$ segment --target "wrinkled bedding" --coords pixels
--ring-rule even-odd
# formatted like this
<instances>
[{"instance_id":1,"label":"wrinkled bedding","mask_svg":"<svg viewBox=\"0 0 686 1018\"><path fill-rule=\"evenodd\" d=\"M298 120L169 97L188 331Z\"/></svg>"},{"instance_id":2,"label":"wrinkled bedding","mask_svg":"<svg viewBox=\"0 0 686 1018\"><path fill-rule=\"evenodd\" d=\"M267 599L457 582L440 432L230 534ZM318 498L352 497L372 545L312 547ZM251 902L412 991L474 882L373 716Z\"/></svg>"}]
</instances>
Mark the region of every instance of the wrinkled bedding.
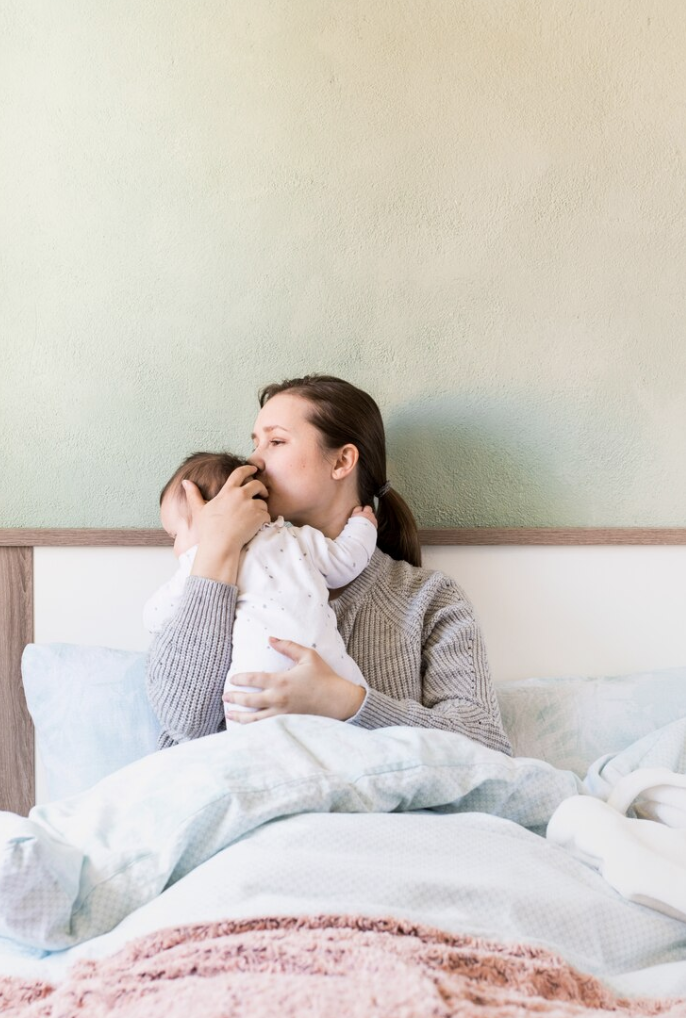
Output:
<instances>
[{"instance_id":1,"label":"wrinkled bedding","mask_svg":"<svg viewBox=\"0 0 686 1018\"><path fill-rule=\"evenodd\" d=\"M4 814L4 875L22 873L11 857L35 862L41 851L60 892L59 907L43 892L41 907L16 909L23 927L20 937L7 928L6 898L0 894L5 940L0 943L0 972L60 981L75 960L108 955L135 937L182 923L277 915L358 914L427 923L444 931L550 948L581 971L594 974L622 994L686 995L686 923L625 899L595 870L541 836L559 804L585 790L577 777L536 760L510 759L452 734L406 728L366 732L323 719L290 717L214 736L139 761L76 798L32 811L29 827ZM629 773L635 766L679 766L681 729L673 725L647 747L631 748L595 767L595 777ZM31 926L63 942L32 938ZM29 893L41 895L41 881L35 879Z\"/></svg>"},{"instance_id":2,"label":"wrinkled bedding","mask_svg":"<svg viewBox=\"0 0 686 1018\"><path fill-rule=\"evenodd\" d=\"M454 733L405 727L367 731L319 717L284 716L253 726L239 727L152 754L112 774L79 796L32 808L28 818L0 812L0 935L29 946L52 950L67 948L108 930L221 849L275 818L309 812L385 813L437 807L490 813L542 831L557 803L579 790L579 778L540 761L510 758Z\"/></svg>"}]
</instances>

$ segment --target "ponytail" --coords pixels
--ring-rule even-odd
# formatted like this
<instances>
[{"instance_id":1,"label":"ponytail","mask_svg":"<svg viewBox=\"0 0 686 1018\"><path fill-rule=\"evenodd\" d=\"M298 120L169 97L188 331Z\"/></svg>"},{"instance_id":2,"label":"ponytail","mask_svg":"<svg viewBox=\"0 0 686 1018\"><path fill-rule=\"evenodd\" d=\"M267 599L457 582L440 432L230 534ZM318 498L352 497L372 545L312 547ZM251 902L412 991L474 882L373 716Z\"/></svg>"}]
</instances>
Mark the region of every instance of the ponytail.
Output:
<instances>
[{"instance_id":1,"label":"ponytail","mask_svg":"<svg viewBox=\"0 0 686 1018\"><path fill-rule=\"evenodd\" d=\"M378 507L376 511L378 522L377 546L383 551L396 560L404 560L414 566L421 566L421 549L416 521L406 502L394 489L390 489L378 499Z\"/></svg>"}]
</instances>

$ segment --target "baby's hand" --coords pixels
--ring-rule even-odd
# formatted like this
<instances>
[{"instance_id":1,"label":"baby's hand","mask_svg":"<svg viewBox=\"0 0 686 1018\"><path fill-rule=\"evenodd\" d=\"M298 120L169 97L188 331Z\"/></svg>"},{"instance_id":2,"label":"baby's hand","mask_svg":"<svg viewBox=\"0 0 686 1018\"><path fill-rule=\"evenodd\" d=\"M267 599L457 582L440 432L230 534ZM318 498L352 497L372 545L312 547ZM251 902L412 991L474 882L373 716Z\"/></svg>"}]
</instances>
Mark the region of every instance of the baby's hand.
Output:
<instances>
[{"instance_id":1,"label":"baby's hand","mask_svg":"<svg viewBox=\"0 0 686 1018\"><path fill-rule=\"evenodd\" d=\"M362 516L378 528L378 522L373 510L370 506L358 506L353 509L352 517Z\"/></svg>"}]
</instances>

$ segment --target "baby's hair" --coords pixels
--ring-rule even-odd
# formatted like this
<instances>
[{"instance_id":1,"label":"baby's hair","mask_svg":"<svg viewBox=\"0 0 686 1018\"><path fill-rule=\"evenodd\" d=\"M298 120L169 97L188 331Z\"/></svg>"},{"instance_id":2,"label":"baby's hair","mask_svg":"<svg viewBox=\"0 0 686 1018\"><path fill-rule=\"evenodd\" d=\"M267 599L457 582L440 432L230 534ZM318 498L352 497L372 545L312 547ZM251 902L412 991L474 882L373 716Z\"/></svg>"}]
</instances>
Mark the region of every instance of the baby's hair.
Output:
<instances>
[{"instance_id":1,"label":"baby's hair","mask_svg":"<svg viewBox=\"0 0 686 1018\"><path fill-rule=\"evenodd\" d=\"M185 492L181 483L185 479L195 483L204 499L208 501L216 496L233 470L246 464L245 460L231 453L223 452L196 452L185 459L164 486L160 494L160 505L168 493L186 501Z\"/></svg>"}]
</instances>

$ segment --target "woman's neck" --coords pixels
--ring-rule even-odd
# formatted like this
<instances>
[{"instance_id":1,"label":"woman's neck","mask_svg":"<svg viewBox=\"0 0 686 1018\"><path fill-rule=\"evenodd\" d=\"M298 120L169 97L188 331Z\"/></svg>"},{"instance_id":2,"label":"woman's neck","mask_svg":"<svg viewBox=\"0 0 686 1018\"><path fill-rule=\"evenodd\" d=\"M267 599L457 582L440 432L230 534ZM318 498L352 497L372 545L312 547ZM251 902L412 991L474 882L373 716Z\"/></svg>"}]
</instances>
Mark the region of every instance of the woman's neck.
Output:
<instances>
[{"instance_id":1,"label":"woman's neck","mask_svg":"<svg viewBox=\"0 0 686 1018\"><path fill-rule=\"evenodd\" d=\"M319 530L328 538L334 540L340 535L347 523L352 513L354 505L350 506L340 509L331 509L307 520L307 524Z\"/></svg>"},{"instance_id":2,"label":"woman's neck","mask_svg":"<svg viewBox=\"0 0 686 1018\"><path fill-rule=\"evenodd\" d=\"M313 507L301 518L290 520L295 525L308 525L319 530L328 538L334 540L339 536L348 522L353 510L359 503L359 496L356 490L346 486L345 490L341 489L335 498L329 500L317 507Z\"/></svg>"}]
</instances>

